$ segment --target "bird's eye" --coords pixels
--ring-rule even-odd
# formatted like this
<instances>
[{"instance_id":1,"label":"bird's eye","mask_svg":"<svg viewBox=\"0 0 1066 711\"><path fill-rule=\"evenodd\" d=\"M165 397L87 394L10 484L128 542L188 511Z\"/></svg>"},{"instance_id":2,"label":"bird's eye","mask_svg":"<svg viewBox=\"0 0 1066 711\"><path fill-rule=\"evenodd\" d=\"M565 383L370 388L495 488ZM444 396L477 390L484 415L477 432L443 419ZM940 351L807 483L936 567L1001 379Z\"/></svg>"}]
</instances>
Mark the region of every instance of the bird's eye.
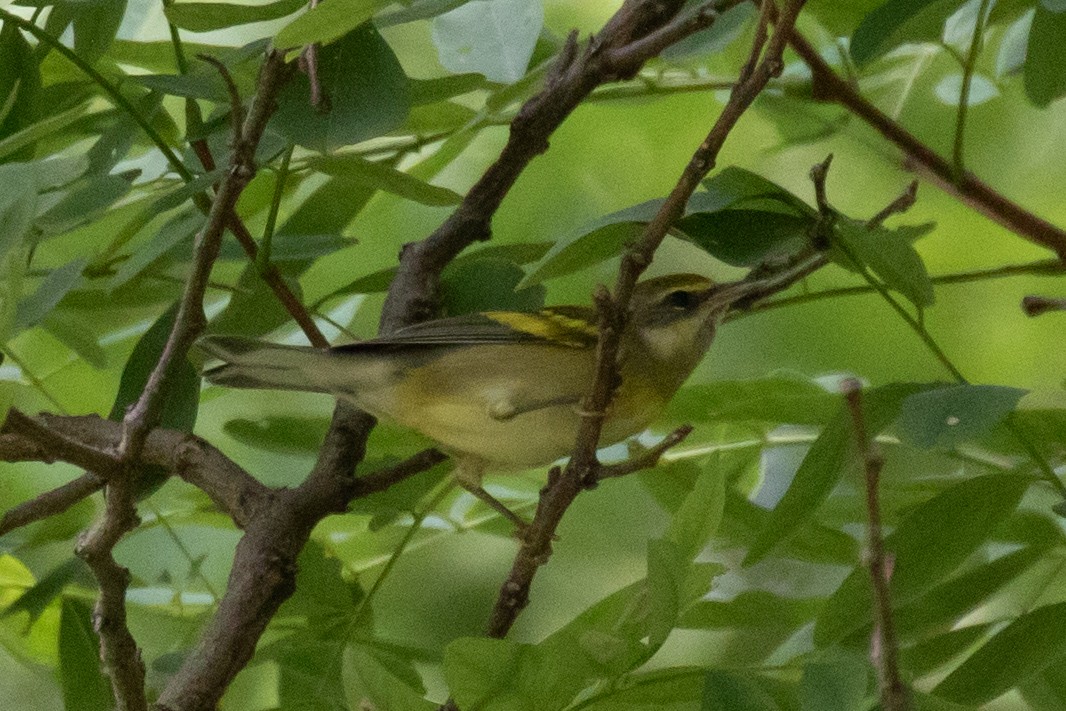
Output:
<instances>
[{"instance_id":1,"label":"bird's eye","mask_svg":"<svg viewBox=\"0 0 1066 711\"><path fill-rule=\"evenodd\" d=\"M696 300L695 296L692 292L683 290L677 290L668 294L665 300L666 304L673 308L680 309L688 309L695 305Z\"/></svg>"}]
</instances>

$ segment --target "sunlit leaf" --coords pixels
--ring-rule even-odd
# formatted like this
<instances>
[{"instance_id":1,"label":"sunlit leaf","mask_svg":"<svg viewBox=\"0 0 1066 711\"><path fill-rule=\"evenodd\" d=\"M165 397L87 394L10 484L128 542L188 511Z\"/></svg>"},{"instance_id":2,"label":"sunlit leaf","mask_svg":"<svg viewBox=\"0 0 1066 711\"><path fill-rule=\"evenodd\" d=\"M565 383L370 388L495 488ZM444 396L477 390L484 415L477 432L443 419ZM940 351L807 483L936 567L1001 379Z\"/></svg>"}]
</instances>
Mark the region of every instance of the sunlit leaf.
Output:
<instances>
[{"instance_id":1,"label":"sunlit leaf","mask_svg":"<svg viewBox=\"0 0 1066 711\"><path fill-rule=\"evenodd\" d=\"M433 19L433 41L437 48L441 64L450 71L458 74L472 72L483 74L488 80L505 83L515 82L524 75L543 24L544 12L539 0L471 0Z\"/></svg>"}]
</instances>

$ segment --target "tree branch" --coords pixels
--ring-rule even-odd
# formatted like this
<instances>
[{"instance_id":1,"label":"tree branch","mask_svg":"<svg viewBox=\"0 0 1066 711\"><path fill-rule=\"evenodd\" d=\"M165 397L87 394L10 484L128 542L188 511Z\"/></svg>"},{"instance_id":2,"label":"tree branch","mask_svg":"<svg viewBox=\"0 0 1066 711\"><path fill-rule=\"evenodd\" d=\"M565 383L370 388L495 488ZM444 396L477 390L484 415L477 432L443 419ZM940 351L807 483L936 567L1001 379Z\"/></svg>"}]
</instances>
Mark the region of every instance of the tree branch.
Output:
<instances>
[{"instance_id":1,"label":"tree branch","mask_svg":"<svg viewBox=\"0 0 1066 711\"><path fill-rule=\"evenodd\" d=\"M93 473L86 473L74 480L42 494L31 500L18 505L6 512L0 520L0 536L40 520L61 514L75 504L91 495L103 487L104 481ZM1 435L0 440L0 461L47 461L46 450L38 444L10 435Z\"/></svg>"},{"instance_id":2,"label":"tree branch","mask_svg":"<svg viewBox=\"0 0 1066 711\"><path fill-rule=\"evenodd\" d=\"M589 395L582 403L583 416L574 451L564 471L551 478L541 494L536 512L494 606L487 632L490 637L504 638L528 600L529 589L539 567L547 561L557 526L576 496L592 482L598 481L603 470L596 457L603 420L617 383L617 356L626 322L628 303L637 281L650 262L655 251L675 221L681 216L690 197L702 179L714 166L717 155L733 127L771 78L779 74L782 68L782 52L804 0L791 0L781 14L772 37L767 41L764 33L757 33L749 62L753 69L733 87L729 100L708 134L690 160L677 183L654 218L647 224L641 237L624 255L613 296L602 288L595 296L601 317L595 380Z\"/></svg>"},{"instance_id":3,"label":"tree branch","mask_svg":"<svg viewBox=\"0 0 1066 711\"><path fill-rule=\"evenodd\" d=\"M871 645L871 660L877 672L881 705L887 711L905 711L910 708L909 694L901 679L898 658L899 647L894 625L889 582L891 565L885 550L879 498L879 483L884 460L869 437L861 404L861 385L856 379L846 379L842 387L853 424L857 446L865 474L867 513L867 562L872 583L875 624Z\"/></svg>"},{"instance_id":4,"label":"tree branch","mask_svg":"<svg viewBox=\"0 0 1066 711\"><path fill-rule=\"evenodd\" d=\"M1066 231L1039 217L1006 198L967 170L957 174L955 167L860 95L854 87L838 75L800 33L795 32L790 39L790 44L811 70L815 98L839 103L875 129L886 139L899 147L922 174L943 190L997 223L1024 238L1055 252L1061 260L1066 261Z\"/></svg>"}]
</instances>

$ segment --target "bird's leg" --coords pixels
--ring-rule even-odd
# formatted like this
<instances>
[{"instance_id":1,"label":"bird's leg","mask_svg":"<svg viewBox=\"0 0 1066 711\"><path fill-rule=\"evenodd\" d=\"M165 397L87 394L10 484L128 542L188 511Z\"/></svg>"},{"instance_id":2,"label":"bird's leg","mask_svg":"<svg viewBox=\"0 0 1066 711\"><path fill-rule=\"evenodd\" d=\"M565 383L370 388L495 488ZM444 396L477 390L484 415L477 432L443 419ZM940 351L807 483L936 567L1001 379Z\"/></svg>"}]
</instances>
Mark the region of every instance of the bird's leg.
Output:
<instances>
[{"instance_id":1,"label":"bird's leg","mask_svg":"<svg viewBox=\"0 0 1066 711\"><path fill-rule=\"evenodd\" d=\"M504 504L484 489L482 485L483 469L478 466L473 466L467 462L463 462L452 472L456 482L466 490L516 526L516 537L523 539L531 524L512 511Z\"/></svg>"}]
</instances>

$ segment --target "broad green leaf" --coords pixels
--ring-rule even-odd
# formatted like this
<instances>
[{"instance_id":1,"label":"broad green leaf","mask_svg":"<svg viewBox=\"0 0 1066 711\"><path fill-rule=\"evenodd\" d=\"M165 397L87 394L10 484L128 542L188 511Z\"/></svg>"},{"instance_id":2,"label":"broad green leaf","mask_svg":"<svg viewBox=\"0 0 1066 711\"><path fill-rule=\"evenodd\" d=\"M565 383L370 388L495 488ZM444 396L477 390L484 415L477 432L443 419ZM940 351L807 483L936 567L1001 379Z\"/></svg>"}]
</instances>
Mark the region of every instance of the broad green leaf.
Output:
<instances>
[{"instance_id":1,"label":"broad green leaf","mask_svg":"<svg viewBox=\"0 0 1066 711\"><path fill-rule=\"evenodd\" d=\"M695 603L681 617L677 627L693 629L735 629L740 628L763 629L794 629L802 626L815 617L822 603L822 598L794 598L784 597L760 590L749 590L741 593L729 601L705 600Z\"/></svg>"},{"instance_id":2,"label":"broad green leaf","mask_svg":"<svg viewBox=\"0 0 1066 711\"><path fill-rule=\"evenodd\" d=\"M69 7L75 10L73 22L74 49L77 54L88 63L93 64L104 55L117 33L126 10L127 0L95 0L90 3L69 3Z\"/></svg>"},{"instance_id":3,"label":"broad green leaf","mask_svg":"<svg viewBox=\"0 0 1066 711\"><path fill-rule=\"evenodd\" d=\"M287 25L275 36L274 45L284 49L294 48L313 43L328 44L354 30L372 17L375 12L391 3L391 0L332 0L321 4L299 16Z\"/></svg>"},{"instance_id":4,"label":"broad green leaf","mask_svg":"<svg viewBox=\"0 0 1066 711\"><path fill-rule=\"evenodd\" d=\"M862 707L862 701L866 694L868 671L867 664L861 660L849 655L831 655L829 659L810 662L804 666L799 691L800 710L805 711L851 711Z\"/></svg>"},{"instance_id":5,"label":"broad green leaf","mask_svg":"<svg viewBox=\"0 0 1066 711\"><path fill-rule=\"evenodd\" d=\"M730 8L717 17L710 27L692 34L664 50L660 56L664 59L672 62L681 61L694 57L711 55L719 52L739 38L748 25L758 13L754 5L743 3Z\"/></svg>"},{"instance_id":6,"label":"broad green leaf","mask_svg":"<svg viewBox=\"0 0 1066 711\"><path fill-rule=\"evenodd\" d=\"M953 73L942 78L934 88L934 93L941 102L949 106L958 106L960 102L964 76L960 73ZM976 106L987 102L1000 95L999 88L988 78L979 74L973 74L967 101L968 106Z\"/></svg>"},{"instance_id":7,"label":"broad green leaf","mask_svg":"<svg viewBox=\"0 0 1066 711\"><path fill-rule=\"evenodd\" d=\"M854 265L849 263L852 257L871 269L888 287L901 293L916 306L920 308L932 305L934 298L933 286L923 261L910 242L932 229L932 225L910 226L894 230L881 227L874 230L868 230L863 223L841 216L836 223L836 237L848 248L848 259L843 265L854 270Z\"/></svg>"},{"instance_id":8,"label":"broad green leaf","mask_svg":"<svg viewBox=\"0 0 1066 711\"><path fill-rule=\"evenodd\" d=\"M934 694L959 703L979 705L990 701L1031 678L1052 664L1060 663L1066 650L1066 603L1056 603L1024 613L992 638L935 687Z\"/></svg>"},{"instance_id":9,"label":"broad green leaf","mask_svg":"<svg viewBox=\"0 0 1066 711\"><path fill-rule=\"evenodd\" d=\"M973 647L982 637L986 636L992 625L988 624L980 624L953 629L942 634L922 636L916 644L914 644L901 650L901 665L908 673L918 677L927 675L939 669Z\"/></svg>"},{"instance_id":10,"label":"broad green leaf","mask_svg":"<svg viewBox=\"0 0 1066 711\"><path fill-rule=\"evenodd\" d=\"M234 439L251 446L274 452L312 454L318 451L329 424L326 418L311 418L291 416L269 416L256 419L239 418L227 421L223 426L223 431Z\"/></svg>"},{"instance_id":11,"label":"broad green leaf","mask_svg":"<svg viewBox=\"0 0 1066 711\"><path fill-rule=\"evenodd\" d=\"M689 215L678 222L677 228L690 240L713 256L731 265L753 267L769 260L782 259L798 251L808 242L812 220L807 215L799 215L781 206L773 206L779 209L726 209L711 213L698 213Z\"/></svg>"},{"instance_id":12,"label":"broad green leaf","mask_svg":"<svg viewBox=\"0 0 1066 711\"><path fill-rule=\"evenodd\" d=\"M175 2L167 5L164 10L167 19L177 27L195 32L207 32L254 22L273 20L287 16L307 6L306 0L277 0L261 5L246 5L222 3L184 2Z\"/></svg>"},{"instance_id":13,"label":"broad green leaf","mask_svg":"<svg viewBox=\"0 0 1066 711\"><path fill-rule=\"evenodd\" d=\"M32 48L21 32L15 25L5 22L0 30L0 79L0 161L10 155L22 158L32 157L32 151L28 150L34 141L24 141L14 150L10 142L13 137L31 130L39 118L37 100L41 86L40 70Z\"/></svg>"},{"instance_id":14,"label":"broad green leaf","mask_svg":"<svg viewBox=\"0 0 1066 711\"><path fill-rule=\"evenodd\" d=\"M329 103L329 110L323 113L311 105L309 83L305 74L299 74L282 89L271 127L296 144L321 152L327 152L384 134L402 124L410 108L409 94L406 77L396 57L389 46L370 25L352 31L338 41L319 51L319 78L321 88ZM323 12L333 12L332 7L350 5L343 0L329 0L301 17L310 17Z\"/></svg>"},{"instance_id":15,"label":"broad green leaf","mask_svg":"<svg viewBox=\"0 0 1066 711\"><path fill-rule=\"evenodd\" d=\"M862 66L883 55L902 44L920 42L935 42L940 40L945 22L958 8L959 0L889 0L868 14L856 28L850 43L850 53L856 63Z\"/></svg>"},{"instance_id":16,"label":"broad green leaf","mask_svg":"<svg viewBox=\"0 0 1066 711\"><path fill-rule=\"evenodd\" d=\"M1025 64L1027 53L1028 39L1035 12L1026 12L1005 31L998 50L995 67L995 73L998 80L1022 70Z\"/></svg>"},{"instance_id":17,"label":"broad green leaf","mask_svg":"<svg viewBox=\"0 0 1066 711\"><path fill-rule=\"evenodd\" d=\"M9 163L0 166L0 185L4 185L4 190L0 191L0 257L5 254L24 239L31 226L36 210L38 189L33 164Z\"/></svg>"},{"instance_id":18,"label":"broad green leaf","mask_svg":"<svg viewBox=\"0 0 1066 711\"><path fill-rule=\"evenodd\" d=\"M1042 5L1037 7L1028 37L1028 46L1024 69L1024 83L1027 95L1034 105L1043 108L1066 93L1066 12L1053 12Z\"/></svg>"},{"instance_id":19,"label":"broad green leaf","mask_svg":"<svg viewBox=\"0 0 1066 711\"><path fill-rule=\"evenodd\" d=\"M794 233L776 231L782 222L794 223L812 219L813 212L798 198L765 178L744 169L730 166L702 183L705 190L692 196L677 227L708 251L722 259L743 263L756 259L757 253L768 254L779 246L778 239L786 243L795 237ZM530 272L523 284L530 285L568 274L607 260L621 253L627 243L640 235L646 223L652 220L664 201L658 198L607 215L585 225L559 240ZM745 208L774 213L763 225L762 239L755 246L745 243L749 236L746 230L734 235L726 235L721 223L714 221L718 214L728 210L744 211Z\"/></svg>"},{"instance_id":20,"label":"broad green leaf","mask_svg":"<svg viewBox=\"0 0 1066 711\"><path fill-rule=\"evenodd\" d=\"M345 643L356 605L364 595L358 583L349 582L342 577L340 561L327 553L321 544L311 541L302 551L297 562L298 568L295 593L281 607L278 614L285 618L296 616L306 619L307 628L304 634L323 641L335 639Z\"/></svg>"},{"instance_id":21,"label":"broad green leaf","mask_svg":"<svg viewBox=\"0 0 1066 711\"><path fill-rule=\"evenodd\" d=\"M436 206L445 206L458 204L463 197L450 189L429 184L407 173L398 170L384 163L370 161L354 154L340 156L323 156L311 159L307 164L313 169L334 177L355 183L361 186L386 191L425 205Z\"/></svg>"},{"instance_id":22,"label":"broad green leaf","mask_svg":"<svg viewBox=\"0 0 1066 711\"><path fill-rule=\"evenodd\" d=\"M357 242L337 234L286 234L275 234L271 242L270 261L275 264L284 267L284 273L288 275L295 271L299 271L299 267L320 257L351 246ZM243 262L248 259L247 252L234 240L228 240L223 243L219 258Z\"/></svg>"},{"instance_id":23,"label":"broad green leaf","mask_svg":"<svg viewBox=\"0 0 1066 711\"><path fill-rule=\"evenodd\" d=\"M261 276L256 264L248 264L237 281L236 289L225 308L210 322L209 331L213 333L245 336L254 338L264 336L290 321L291 317L288 311L275 296L273 290ZM293 280L286 280L297 299L301 299L299 284Z\"/></svg>"},{"instance_id":24,"label":"broad green leaf","mask_svg":"<svg viewBox=\"0 0 1066 711\"><path fill-rule=\"evenodd\" d=\"M770 695L757 683L747 676L725 671L713 670L706 673L701 711L778 711L779 707Z\"/></svg>"},{"instance_id":25,"label":"broad green leaf","mask_svg":"<svg viewBox=\"0 0 1066 711\"><path fill-rule=\"evenodd\" d=\"M798 526L807 521L825 500L847 470L857 468L857 450L851 420L841 404L839 411L812 446L795 475L786 493L774 509L769 519L745 557L745 564L749 565L763 558L776 546L795 532ZM872 389L864 392L863 405L869 436L874 436L896 418L900 406L906 397L925 387L911 384L896 384Z\"/></svg>"},{"instance_id":26,"label":"broad green leaf","mask_svg":"<svg viewBox=\"0 0 1066 711\"><path fill-rule=\"evenodd\" d=\"M551 243L528 243L530 244L492 245L461 254L449 264L448 270L458 269L468 262L486 260L501 260L522 265L537 261L550 249ZM360 277L325 298L329 298L351 293L379 293L387 290L397 271L395 266ZM513 286L519 291L525 291L526 279Z\"/></svg>"},{"instance_id":27,"label":"broad green leaf","mask_svg":"<svg viewBox=\"0 0 1066 711\"><path fill-rule=\"evenodd\" d=\"M92 613L89 603L73 598L63 598L59 634L59 674L62 685L65 711L110 711L115 705L109 681L103 674L101 669L99 640L93 628Z\"/></svg>"},{"instance_id":28,"label":"broad green leaf","mask_svg":"<svg viewBox=\"0 0 1066 711\"><path fill-rule=\"evenodd\" d=\"M6 136L0 142L0 161L20 156L22 151L30 147L39 140L67 128L83 119L91 112L92 102L80 104L65 111L53 114Z\"/></svg>"},{"instance_id":29,"label":"broad green leaf","mask_svg":"<svg viewBox=\"0 0 1066 711\"><path fill-rule=\"evenodd\" d=\"M176 215L165 223L153 237L136 249L130 257L122 262L109 284L112 290L118 289L140 275L183 242L187 242L191 245L193 237L204 224L206 219L202 213L190 207Z\"/></svg>"},{"instance_id":30,"label":"broad green leaf","mask_svg":"<svg viewBox=\"0 0 1066 711\"><path fill-rule=\"evenodd\" d=\"M60 308L53 310L42 320L41 325L46 331L69 348L81 358L97 369L105 369L109 363L106 351L100 346L96 335L85 323L83 319L71 311Z\"/></svg>"},{"instance_id":31,"label":"broad green leaf","mask_svg":"<svg viewBox=\"0 0 1066 711\"><path fill-rule=\"evenodd\" d=\"M0 617L8 617L23 612L28 612L30 623L36 621L55 600L60 596L68 584L76 583L93 586L93 579L90 571L81 559L72 557L49 572L28 589L14 602L4 609Z\"/></svg>"},{"instance_id":32,"label":"broad green leaf","mask_svg":"<svg viewBox=\"0 0 1066 711\"><path fill-rule=\"evenodd\" d=\"M676 625L682 604L682 589L690 558L672 541L665 539L656 539L648 542L647 576L648 586L648 643L653 646L662 646Z\"/></svg>"},{"instance_id":33,"label":"broad green leaf","mask_svg":"<svg viewBox=\"0 0 1066 711\"><path fill-rule=\"evenodd\" d=\"M82 271L86 265L86 259L78 259L54 270L48 274L34 293L19 302L16 314L16 327L20 329L28 328L37 324L53 310L67 293L76 287L82 281Z\"/></svg>"},{"instance_id":34,"label":"broad green leaf","mask_svg":"<svg viewBox=\"0 0 1066 711\"><path fill-rule=\"evenodd\" d=\"M132 175L127 176L109 175L103 176L89 177L75 185L61 200L36 219L35 224L46 236L61 234L97 217L102 212L130 192Z\"/></svg>"},{"instance_id":35,"label":"broad green leaf","mask_svg":"<svg viewBox=\"0 0 1066 711\"><path fill-rule=\"evenodd\" d=\"M487 311L534 311L543 307L546 289L542 284L517 289L524 275L520 266L508 260L496 258L476 258L451 263L444 271L441 282L441 302L446 315L457 315Z\"/></svg>"},{"instance_id":36,"label":"broad green leaf","mask_svg":"<svg viewBox=\"0 0 1066 711\"><path fill-rule=\"evenodd\" d=\"M694 485L674 515L666 534L666 539L676 546L678 553L689 561L696 557L703 549L720 524L724 510L726 481L730 478L725 468L727 459L721 455L712 457L704 465ZM739 462L740 469L749 463L742 458Z\"/></svg>"},{"instance_id":37,"label":"broad green leaf","mask_svg":"<svg viewBox=\"0 0 1066 711\"><path fill-rule=\"evenodd\" d=\"M471 0L414 0L405 6L380 15L374 19L375 25L382 28L432 18L452 10L470 1Z\"/></svg>"},{"instance_id":38,"label":"broad green leaf","mask_svg":"<svg viewBox=\"0 0 1066 711\"><path fill-rule=\"evenodd\" d=\"M200 65L195 65L190 72L183 74L144 74L131 77L132 80L160 94L188 98L208 100L217 103L228 103L229 97L226 85L215 68L205 69Z\"/></svg>"},{"instance_id":39,"label":"broad green leaf","mask_svg":"<svg viewBox=\"0 0 1066 711\"><path fill-rule=\"evenodd\" d=\"M275 661L278 667L278 695L281 708L287 711L349 711L344 688L343 668L345 640L339 639L321 640L300 631L282 638L260 650L258 654Z\"/></svg>"},{"instance_id":40,"label":"broad green leaf","mask_svg":"<svg viewBox=\"0 0 1066 711\"><path fill-rule=\"evenodd\" d=\"M458 74L474 72L484 75L488 80L509 84L517 81L525 75L544 21L544 12L540 0L472 0L444 14L436 16L432 23L432 37L441 65L451 72Z\"/></svg>"},{"instance_id":41,"label":"broad green leaf","mask_svg":"<svg viewBox=\"0 0 1066 711\"><path fill-rule=\"evenodd\" d=\"M991 474L963 481L915 508L885 540L886 550L894 557L893 572L890 583L894 606L906 605L930 589L959 566L987 540L993 529L1011 514L1030 482L1024 477L1013 474ZM824 647L871 623L871 587L868 568L860 566L853 571L828 601L815 626L815 643Z\"/></svg>"},{"instance_id":42,"label":"broad green leaf","mask_svg":"<svg viewBox=\"0 0 1066 711\"><path fill-rule=\"evenodd\" d=\"M945 387L913 394L903 402L896 425L901 439L910 445L921 448L950 448L961 442L980 436L1006 419L1026 392L1022 389L1000 386L966 384Z\"/></svg>"},{"instance_id":43,"label":"broad green leaf","mask_svg":"<svg viewBox=\"0 0 1066 711\"><path fill-rule=\"evenodd\" d=\"M746 421L822 425L826 424L839 409L839 398L822 387L800 376L785 373L761 379L738 381L721 381L685 387L670 401L669 412L679 420L692 421Z\"/></svg>"},{"instance_id":44,"label":"broad green leaf","mask_svg":"<svg viewBox=\"0 0 1066 711\"><path fill-rule=\"evenodd\" d=\"M958 620L981 604L1036 563L1044 552L1040 547L1025 547L961 574L939 585L909 604L897 610L895 616L897 627L904 636L919 635L924 629L949 628Z\"/></svg>"},{"instance_id":45,"label":"broad green leaf","mask_svg":"<svg viewBox=\"0 0 1066 711\"><path fill-rule=\"evenodd\" d=\"M388 650L368 645L351 645L345 650L344 665L344 684L352 708L369 703L380 709L403 709L413 711L437 709L437 705L424 698L425 689L411 659L405 659Z\"/></svg>"},{"instance_id":46,"label":"broad green leaf","mask_svg":"<svg viewBox=\"0 0 1066 711\"><path fill-rule=\"evenodd\" d=\"M429 79L409 79L411 102L413 106L432 105L474 91L486 89L491 86L482 75L473 73L446 76Z\"/></svg>"}]
</instances>

